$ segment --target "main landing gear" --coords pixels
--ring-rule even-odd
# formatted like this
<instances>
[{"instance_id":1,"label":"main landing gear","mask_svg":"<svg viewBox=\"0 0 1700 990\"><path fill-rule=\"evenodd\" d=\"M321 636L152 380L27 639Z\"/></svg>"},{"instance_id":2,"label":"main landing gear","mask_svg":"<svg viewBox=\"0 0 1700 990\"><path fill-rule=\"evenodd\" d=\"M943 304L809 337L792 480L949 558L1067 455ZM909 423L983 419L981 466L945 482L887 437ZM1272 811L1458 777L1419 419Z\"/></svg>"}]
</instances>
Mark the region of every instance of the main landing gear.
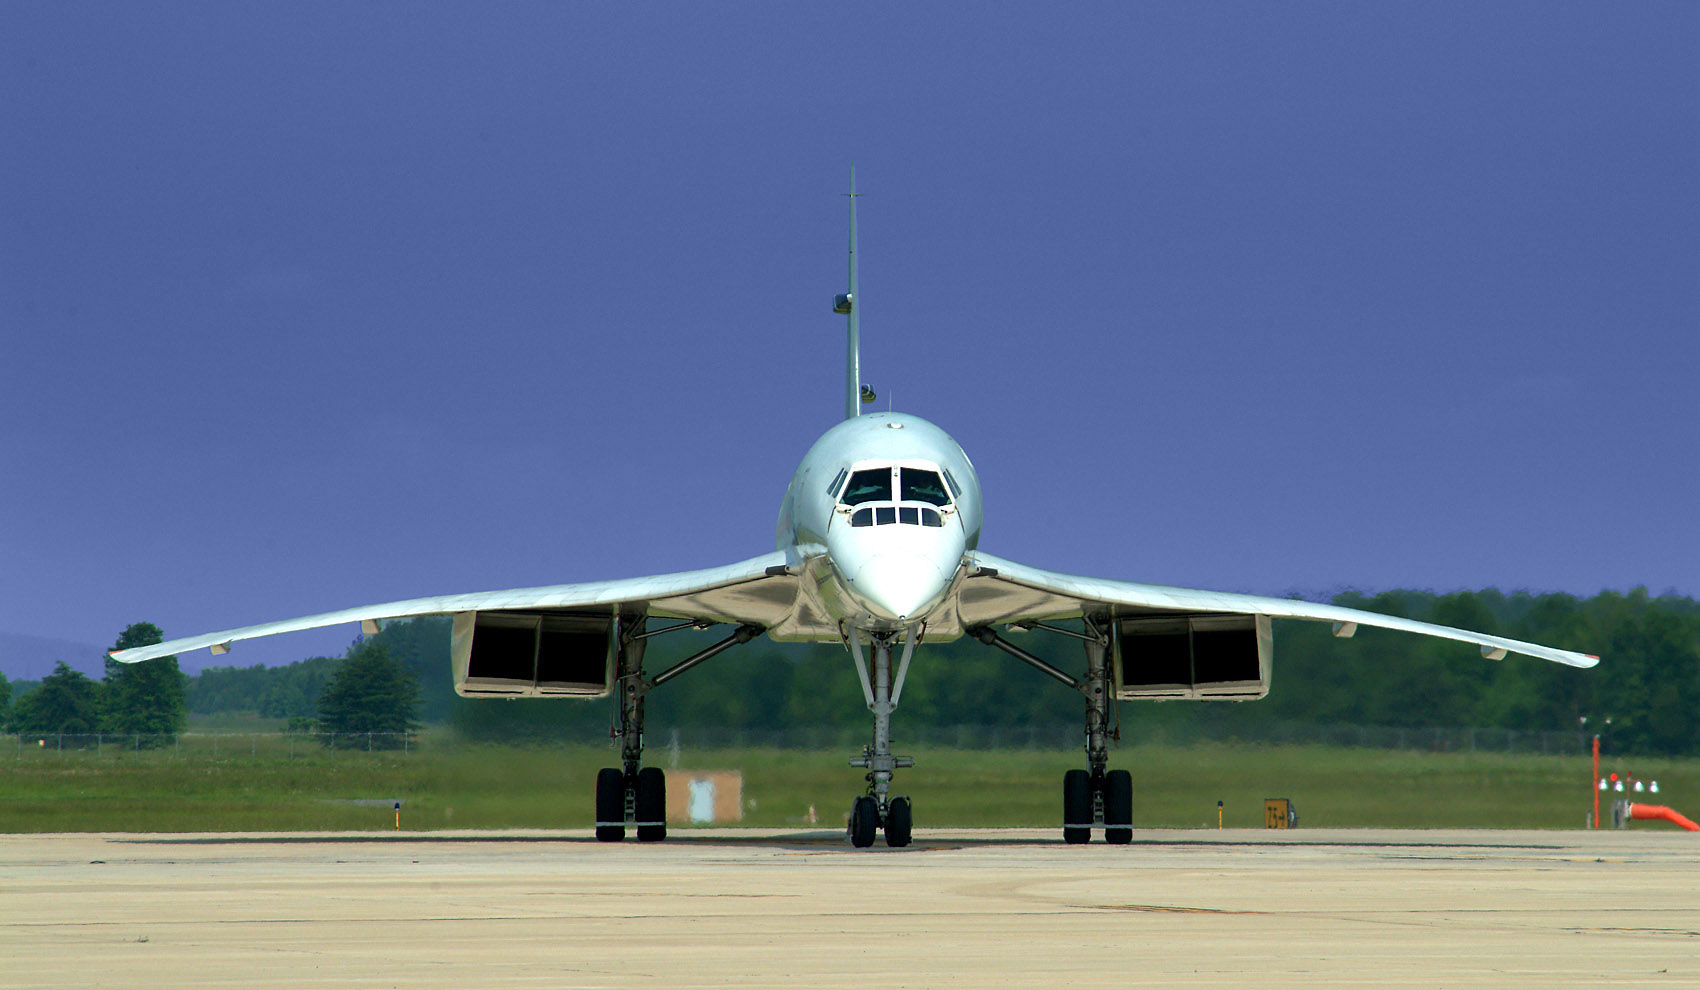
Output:
<instances>
[{"instance_id":1,"label":"main landing gear","mask_svg":"<svg viewBox=\"0 0 1700 990\"><path fill-rule=\"evenodd\" d=\"M873 739L860 756L849 761L851 766L865 768L868 792L853 802L847 832L852 845L858 848L871 847L881 829L888 847L899 848L909 845L912 838L912 809L909 797L889 795L894 769L913 767L913 758L893 755L890 749L890 715L897 705L917 638L917 630L912 627L906 633L901 661L893 681L891 655L896 636L890 633L870 633L873 667L871 678L857 631L852 630L847 639L854 657L868 707L874 715Z\"/></svg>"},{"instance_id":2,"label":"main landing gear","mask_svg":"<svg viewBox=\"0 0 1700 990\"><path fill-rule=\"evenodd\" d=\"M1106 843L1127 845L1132 839L1132 778L1127 770L1108 770L1110 672L1105 659L1109 644L1106 619L1088 617L1084 623L1084 633L1036 622L1022 624L1027 629L1041 628L1083 640L1087 657L1086 677L1077 679L1001 638L987 626L970 630L970 634L986 644L1002 650L1082 693L1085 699L1084 727L1087 768L1066 771L1063 781L1063 839L1068 844L1087 844L1094 827L1103 827Z\"/></svg>"},{"instance_id":3,"label":"main landing gear","mask_svg":"<svg viewBox=\"0 0 1700 990\"><path fill-rule=\"evenodd\" d=\"M621 638L616 674L619 694L620 725L617 733L621 743L622 768L603 768L597 775L595 798L595 838L603 842L623 841L628 824L635 826L638 840L644 842L660 841L666 837L666 797L664 771L655 767L642 767L644 708L644 695L652 685L644 682L642 662L646 638L640 634Z\"/></svg>"},{"instance_id":4,"label":"main landing gear","mask_svg":"<svg viewBox=\"0 0 1700 990\"><path fill-rule=\"evenodd\" d=\"M686 628L706 629L710 623L686 622L652 631L644 631L644 618L629 620L628 630L620 638L616 673L619 695L620 724L616 734L621 742L622 767L599 770L595 792L595 838L603 842L623 841L628 826L634 826L639 842L662 841L666 836L666 788L664 772L659 768L641 766L643 748L644 698L649 691L732 646L748 642L763 632L761 626L741 625L732 635L692 655L652 678L645 678L642 667L645 642L651 636Z\"/></svg>"}]
</instances>

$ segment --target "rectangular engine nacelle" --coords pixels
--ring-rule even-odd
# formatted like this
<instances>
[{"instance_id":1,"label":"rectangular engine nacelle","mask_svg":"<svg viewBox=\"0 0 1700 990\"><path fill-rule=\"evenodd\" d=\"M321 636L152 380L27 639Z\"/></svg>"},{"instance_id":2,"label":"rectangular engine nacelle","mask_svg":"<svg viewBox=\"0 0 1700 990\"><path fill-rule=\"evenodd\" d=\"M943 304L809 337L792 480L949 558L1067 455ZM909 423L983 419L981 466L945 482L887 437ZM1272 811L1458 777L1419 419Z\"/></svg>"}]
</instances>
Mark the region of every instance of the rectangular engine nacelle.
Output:
<instances>
[{"instance_id":1,"label":"rectangular engine nacelle","mask_svg":"<svg viewBox=\"0 0 1700 990\"><path fill-rule=\"evenodd\" d=\"M1272 663L1272 629L1268 615L1168 615L1117 619L1112 670L1118 700L1256 700L1268 693Z\"/></svg>"},{"instance_id":2,"label":"rectangular engine nacelle","mask_svg":"<svg viewBox=\"0 0 1700 990\"><path fill-rule=\"evenodd\" d=\"M451 651L455 691L463 697L604 697L611 692L618 648L620 616L611 612L537 612L461 612L455 615Z\"/></svg>"}]
</instances>

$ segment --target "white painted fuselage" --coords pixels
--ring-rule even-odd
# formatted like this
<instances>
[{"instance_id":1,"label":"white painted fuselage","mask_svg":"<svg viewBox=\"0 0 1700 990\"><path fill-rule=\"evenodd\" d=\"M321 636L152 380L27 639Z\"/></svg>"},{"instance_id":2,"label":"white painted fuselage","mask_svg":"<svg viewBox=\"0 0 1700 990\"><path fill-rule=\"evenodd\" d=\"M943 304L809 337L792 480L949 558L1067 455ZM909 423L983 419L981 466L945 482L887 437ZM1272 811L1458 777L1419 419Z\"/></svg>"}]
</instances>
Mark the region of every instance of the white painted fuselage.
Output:
<instances>
[{"instance_id":1,"label":"white painted fuselage","mask_svg":"<svg viewBox=\"0 0 1700 990\"><path fill-rule=\"evenodd\" d=\"M866 414L845 420L826 432L808 451L789 484L779 513L777 543L779 550L824 547L828 562L816 591L821 605L844 625L871 631L892 631L918 625L944 603L963 566L965 552L977 548L982 518L981 488L970 459L947 433L920 417L890 412ZM878 491L877 480L892 470L889 492Z\"/></svg>"}]
</instances>

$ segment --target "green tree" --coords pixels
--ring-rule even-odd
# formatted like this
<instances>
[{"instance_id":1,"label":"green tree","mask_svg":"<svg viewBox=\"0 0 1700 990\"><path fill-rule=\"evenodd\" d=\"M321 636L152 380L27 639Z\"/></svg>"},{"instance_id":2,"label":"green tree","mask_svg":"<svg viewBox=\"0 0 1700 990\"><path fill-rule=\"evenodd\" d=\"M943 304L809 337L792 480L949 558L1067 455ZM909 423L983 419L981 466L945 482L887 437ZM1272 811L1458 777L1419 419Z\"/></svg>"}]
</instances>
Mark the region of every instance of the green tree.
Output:
<instances>
[{"instance_id":1,"label":"green tree","mask_svg":"<svg viewBox=\"0 0 1700 990\"><path fill-rule=\"evenodd\" d=\"M353 647L319 698L318 711L320 730L329 733L402 733L411 731L418 725L416 713L419 702L418 682L413 673L391 656L381 643L369 640Z\"/></svg>"},{"instance_id":2,"label":"green tree","mask_svg":"<svg viewBox=\"0 0 1700 990\"><path fill-rule=\"evenodd\" d=\"M96 731L99 717L99 685L81 672L73 669L62 660L57 662L53 672L42 680L37 688L21 698L16 706L13 721L15 731L22 733L87 733Z\"/></svg>"},{"instance_id":3,"label":"green tree","mask_svg":"<svg viewBox=\"0 0 1700 990\"><path fill-rule=\"evenodd\" d=\"M100 725L102 731L119 733L172 734L180 730L187 717L188 680L181 671L174 655L132 664L122 664L107 657ZM129 625L114 643L114 651L161 643L164 639L161 629L150 623L142 622Z\"/></svg>"},{"instance_id":4,"label":"green tree","mask_svg":"<svg viewBox=\"0 0 1700 990\"><path fill-rule=\"evenodd\" d=\"M12 687L4 672L0 672L0 731L5 731L10 724Z\"/></svg>"}]
</instances>

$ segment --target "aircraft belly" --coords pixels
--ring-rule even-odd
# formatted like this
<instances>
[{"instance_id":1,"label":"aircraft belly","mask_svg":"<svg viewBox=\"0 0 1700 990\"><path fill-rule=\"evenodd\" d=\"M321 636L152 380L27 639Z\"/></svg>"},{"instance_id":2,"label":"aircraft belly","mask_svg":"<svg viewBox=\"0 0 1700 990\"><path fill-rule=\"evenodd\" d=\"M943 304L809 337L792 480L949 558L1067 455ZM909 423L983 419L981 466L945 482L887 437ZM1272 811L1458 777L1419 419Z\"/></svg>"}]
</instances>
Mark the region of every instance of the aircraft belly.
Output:
<instances>
[{"instance_id":1,"label":"aircraft belly","mask_svg":"<svg viewBox=\"0 0 1700 990\"><path fill-rule=\"evenodd\" d=\"M958 600L959 620L969 626L991 625L1027 618L1059 619L1076 617L1082 614L1082 604L1078 598L1059 595L1052 592L1001 581L981 580L962 588Z\"/></svg>"},{"instance_id":2,"label":"aircraft belly","mask_svg":"<svg viewBox=\"0 0 1700 990\"><path fill-rule=\"evenodd\" d=\"M828 562L818 561L818 569L807 583L812 587L811 606L806 618L778 629L770 629L769 634L774 640L787 641L835 642L841 640L840 625L872 630L895 630L898 624L870 612L845 588L843 580ZM924 615L912 617L924 622L925 642L948 642L962 637L964 629L958 610L958 599L967 569L959 568L948 591L940 602Z\"/></svg>"}]
</instances>

